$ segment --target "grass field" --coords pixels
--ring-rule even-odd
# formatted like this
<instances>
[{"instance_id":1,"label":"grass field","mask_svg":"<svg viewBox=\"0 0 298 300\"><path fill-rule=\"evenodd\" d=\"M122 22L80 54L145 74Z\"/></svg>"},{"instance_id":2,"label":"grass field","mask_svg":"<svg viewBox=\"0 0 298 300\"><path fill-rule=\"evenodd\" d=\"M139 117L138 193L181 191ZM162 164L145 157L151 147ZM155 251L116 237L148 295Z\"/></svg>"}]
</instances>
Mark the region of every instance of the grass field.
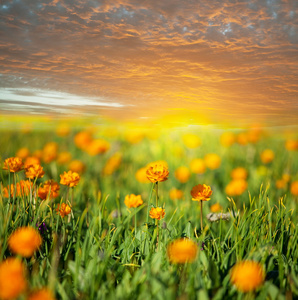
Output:
<instances>
[{"instance_id":1,"label":"grass field","mask_svg":"<svg viewBox=\"0 0 298 300\"><path fill-rule=\"evenodd\" d=\"M287 130L271 130L259 128L222 130L202 127L171 128L165 129L127 128L111 125L78 127L58 122L53 128L37 126L8 131L2 128L0 139L1 152L0 237L0 299L146 299L298 299L297 203L298 199L298 132ZM211 187L212 194L200 201L192 200L191 190L199 184ZM153 172L155 165L170 173L156 182L148 180L148 168ZM20 157L23 163L18 171L12 172L11 166L5 169L5 160L12 157ZM11 273L9 257L17 258L26 272ZM171 249L172 241L192 240L191 249L183 244L181 249ZM133 194L143 201L132 207L123 202ZM38 179L30 167L39 164L43 167L44 175ZM165 215L153 220L151 210L157 207L164 209ZM29 226L35 228L33 236L22 232L18 228ZM244 262L248 261L254 261L257 268L251 271ZM70 170L77 173L79 177L64 174ZM42 238L41 243L35 240L36 234ZM244 267L237 274L236 265ZM211 221L210 212L216 220ZM136 201L133 195L130 200Z\"/></svg>"}]
</instances>

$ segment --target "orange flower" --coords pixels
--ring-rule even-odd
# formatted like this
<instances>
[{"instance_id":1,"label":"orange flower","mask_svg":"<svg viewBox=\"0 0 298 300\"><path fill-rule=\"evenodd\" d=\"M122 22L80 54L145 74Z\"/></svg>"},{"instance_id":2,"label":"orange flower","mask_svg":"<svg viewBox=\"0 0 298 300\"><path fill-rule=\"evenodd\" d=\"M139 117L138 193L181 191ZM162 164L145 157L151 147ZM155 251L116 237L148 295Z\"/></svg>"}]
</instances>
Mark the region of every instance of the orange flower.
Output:
<instances>
[{"instance_id":1,"label":"orange flower","mask_svg":"<svg viewBox=\"0 0 298 300\"><path fill-rule=\"evenodd\" d=\"M111 156L105 165L103 169L103 174L108 175L110 175L114 173L119 167L121 163L122 159L122 155L120 153L116 153L112 156Z\"/></svg>"},{"instance_id":2,"label":"orange flower","mask_svg":"<svg viewBox=\"0 0 298 300\"><path fill-rule=\"evenodd\" d=\"M225 147L229 147L235 143L236 138L234 133L230 132L225 132L221 135L220 140L221 144Z\"/></svg>"},{"instance_id":3,"label":"orange flower","mask_svg":"<svg viewBox=\"0 0 298 300\"><path fill-rule=\"evenodd\" d=\"M33 157L35 157L39 159L41 159L43 154L43 151L41 150L35 150L33 153Z\"/></svg>"},{"instance_id":4,"label":"orange flower","mask_svg":"<svg viewBox=\"0 0 298 300\"><path fill-rule=\"evenodd\" d=\"M198 174L203 174L205 172L206 168L205 163L203 159L199 159L199 158L197 159L193 159L190 163L190 168L193 173Z\"/></svg>"},{"instance_id":5,"label":"orange flower","mask_svg":"<svg viewBox=\"0 0 298 300\"><path fill-rule=\"evenodd\" d=\"M210 212L216 213L222 211L223 208L222 207L219 203L218 203L211 205L210 209L212 211Z\"/></svg>"},{"instance_id":6,"label":"orange flower","mask_svg":"<svg viewBox=\"0 0 298 300\"><path fill-rule=\"evenodd\" d=\"M270 149L266 149L260 154L261 160L264 164L267 164L273 161L274 157L275 156L273 151Z\"/></svg>"},{"instance_id":7,"label":"orange flower","mask_svg":"<svg viewBox=\"0 0 298 300\"><path fill-rule=\"evenodd\" d=\"M31 157L27 157L25 161L24 166L25 167L29 165L33 165L38 164L39 166L40 162L40 161L38 157L32 156Z\"/></svg>"},{"instance_id":8,"label":"orange flower","mask_svg":"<svg viewBox=\"0 0 298 300\"><path fill-rule=\"evenodd\" d=\"M17 157L22 158L20 159L24 159L30 155L30 153L28 149L29 148L24 147L22 148L21 148L17 151L16 156Z\"/></svg>"},{"instance_id":9,"label":"orange flower","mask_svg":"<svg viewBox=\"0 0 298 300\"><path fill-rule=\"evenodd\" d=\"M38 190L38 197L43 200L47 199L49 196L49 200L50 199L56 198L59 194L60 187L58 183L53 180L46 180L48 181L44 182L43 186L40 186Z\"/></svg>"},{"instance_id":10,"label":"orange flower","mask_svg":"<svg viewBox=\"0 0 298 300\"><path fill-rule=\"evenodd\" d=\"M152 182L157 182L166 181L168 178L169 172L167 168L164 164L157 164L153 166L149 166L146 172L147 178Z\"/></svg>"},{"instance_id":11,"label":"orange flower","mask_svg":"<svg viewBox=\"0 0 298 300\"><path fill-rule=\"evenodd\" d=\"M189 239L183 238L174 241L169 244L167 248L167 255L170 262L176 264L182 264L190 262L193 262L196 258L198 250L198 247L196 243Z\"/></svg>"},{"instance_id":12,"label":"orange flower","mask_svg":"<svg viewBox=\"0 0 298 300\"><path fill-rule=\"evenodd\" d=\"M262 266L257 262L249 260L248 260L237 263L233 268L232 267L230 279L231 281L236 287L239 291L243 292L247 292L255 290L263 284L265 277L265 275Z\"/></svg>"},{"instance_id":13,"label":"orange flower","mask_svg":"<svg viewBox=\"0 0 298 300\"><path fill-rule=\"evenodd\" d=\"M186 147L193 149L199 147L201 145L201 141L199 137L197 135L189 133L190 134L185 134L183 137L183 141Z\"/></svg>"},{"instance_id":14,"label":"orange flower","mask_svg":"<svg viewBox=\"0 0 298 300\"><path fill-rule=\"evenodd\" d=\"M25 166L25 174L27 178L33 179L38 178L42 178L44 176L45 172L43 171L43 167L38 164L33 164L35 165L29 165Z\"/></svg>"},{"instance_id":15,"label":"orange flower","mask_svg":"<svg viewBox=\"0 0 298 300\"><path fill-rule=\"evenodd\" d=\"M132 195L127 195L125 198L124 202L127 207L130 208L134 207L134 208L138 207L143 204L143 200L141 199L141 195L137 195L131 194Z\"/></svg>"},{"instance_id":16,"label":"orange flower","mask_svg":"<svg viewBox=\"0 0 298 300\"><path fill-rule=\"evenodd\" d=\"M65 152L61 152L58 154L57 161L58 164L65 164L69 162L70 162L70 161L72 157L71 153L66 151Z\"/></svg>"},{"instance_id":17,"label":"orange flower","mask_svg":"<svg viewBox=\"0 0 298 300\"><path fill-rule=\"evenodd\" d=\"M152 207L149 213L149 215L152 219L156 219L161 220L163 217L164 219L165 213L165 209L164 209L160 207L155 207L157 208Z\"/></svg>"},{"instance_id":18,"label":"orange flower","mask_svg":"<svg viewBox=\"0 0 298 300\"><path fill-rule=\"evenodd\" d=\"M287 139L285 146L287 150L292 151L298 150L298 140L289 139L288 141Z\"/></svg>"},{"instance_id":19,"label":"orange flower","mask_svg":"<svg viewBox=\"0 0 298 300\"><path fill-rule=\"evenodd\" d=\"M190 173L189 169L187 167L183 166L182 166L178 168L177 168L175 172L175 176L178 181L182 183L186 183L189 179L191 174Z\"/></svg>"},{"instance_id":20,"label":"orange flower","mask_svg":"<svg viewBox=\"0 0 298 300\"><path fill-rule=\"evenodd\" d=\"M201 201L199 200L205 201L209 201L213 192L212 193L211 187L204 184L203 185L199 184L195 186L194 186L191 191L192 199L194 201Z\"/></svg>"},{"instance_id":21,"label":"orange flower","mask_svg":"<svg viewBox=\"0 0 298 300\"><path fill-rule=\"evenodd\" d=\"M238 167L238 168L233 169L231 173L232 180L233 179L244 179L245 181L246 177L247 179L248 173L246 169L242 167Z\"/></svg>"},{"instance_id":22,"label":"orange flower","mask_svg":"<svg viewBox=\"0 0 298 300\"><path fill-rule=\"evenodd\" d=\"M70 170L77 173L81 174L85 171L86 167L84 163L79 160L74 160L70 162L68 166L69 170Z\"/></svg>"},{"instance_id":23,"label":"orange flower","mask_svg":"<svg viewBox=\"0 0 298 300\"><path fill-rule=\"evenodd\" d=\"M135 173L135 176L138 182L143 183L148 183L150 182L148 178L147 177L147 173L146 175L147 168L145 167L141 168Z\"/></svg>"},{"instance_id":24,"label":"orange flower","mask_svg":"<svg viewBox=\"0 0 298 300\"><path fill-rule=\"evenodd\" d=\"M221 159L219 155L214 153L210 153L205 155L204 160L207 167L212 170L219 168L221 163Z\"/></svg>"},{"instance_id":25,"label":"orange flower","mask_svg":"<svg viewBox=\"0 0 298 300\"><path fill-rule=\"evenodd\" d=\"M240 196L247 188L247 182L243 179L236 179L234 180L233 180L226 186L225 191L229 196Z\"/></svg>"},{"instance_id":26,"label":"orange flower","mask_svg":"<svg viewBox=\"0 0 298 300\"><path fill-rule=\"evenodd\" d=\"M21 171L23 168L23 163L21 158L17 157L13 157L5 159L3 168L4 170L8 170L13 173Z\"/></svg>"},{"instance_id":27,"label":"orange flower","mask_svg":"<svg viewBox=\"0 0 298 300\"><path fill-rule=\"evenodd\" d=\"M281 179L280 180L276 180L276 188L278 189L282 189L286 187L287 183L285 180Z\"/></svg>"},{"instance_id":28,"label":"orange flower","mask_svg":"<svg viewBox=\"0 0 298 300\"><path fill-rule=\"evenodd\" d=\"M77 133L74 138L74 141L77 147L83 150L87 148L88 146L92 141L92 136L90 132L86 131L82 131L82 132Z\"/></svg>"},{"instance_id":29,"label":"orange flower","mask_svg":"<svg viewBox=\"0 0 298 300\"><path fill-rule=\"evenodd\" d=\"M16 254L18 254L24 257L29 257L33 255L36 250L40 247L42 243L42 239L38 231L33 228L28 226L29 227L21 227L14 231L10 236L8 240L8 245L12 252Z\"/></svg>"},{"instance_id":30,"label":"orange flower","mask_svg":"<svg viewBox=\"0 0 298 300\"><path fill-rule=\"evenodd\" d=\"M50 290L46 288L42 288L42 289L35 291L29 296L28 300L55 300L55 298L53 294Z\"/></svg>"},{"instance_id":31,"label":"orange flower","mask_svg":"<svg viewBox=\"0 0 298 300\"><path fill-rule=\"evenodd\" d=\"M11 299L15 299L23 293L26 289L27 285L25 275L25 268L23 264L19 259L15 258L9 258L4 261L0 263L0 299L10 300Z\"/></svg>"},{"instance_id":32,"label":"orange flower","mask_svg":"<svg viewBox=\"0 0 298 300\"><path fill-rule=\"evenodd\" d=\"M110 144L106 141L102 139L95 139L97 140L92 140L87 146L85 149L88 154L92 156L93 156L104 153L109 150L110 146Z\"/></svg>"},{"instance_id":33,"label":"orange flower","mask_svg":"<svg viewBox=\"0 0 298 300\"><path fill-rule=\"evenodd\" d=\"M247 133L243 132L239 133L237 137L237 141L240 145L244 145L248 144L248 137Z\"/></svg>"},{"instance_id":34,"label":"orange flower","mask_svg":"<svg viewBox=\"0 0 298 300\"><path fill-rule=\"evenodd\" d=\"M33 183L27 180L26 181L22 180L16 184L16 197L23 196L28 196L30 192L30 187L32 190ZM3 195L6 199L7 198L9 197L8 190L9 190L7 186L6 188L3 189ZM15 185L11 184L11 190L10 188L11 196L12 197L13 197L14 191L14 186Z\"/></svg>"},{"instance_id":35,"label":"orange flower","mask_svg":"<svg viewBox=\"0 0 298 300\"><path fill-rule=\"evenodd\" d=\"M60 204L57 205L57 208L56 211L58 215L59 213L62 218L70 214L71 212L71 208L68 204L62 203L60 207Z\"/></svg>"},{"instance_id":36,"label":"orange flower","mask_svg":"<svg viewBox=\"0 0 298 300\"><path fill-rule=\"evenodd\" d=\"M260 139L261 131L257 129L253 129L247 132L247 138L250 143L255 143L259 141Z\"/></svg>"},{"instance_id":37,"label":"orange flower","mask_svg":"<svg viewBox=\"0 0 298 300\"><path fill-rule=\"evenodd\" d=\"M53 142L49 142L51 143L48 143L44 146L43 151L42 157L44 162L47 163L48 163L56 159L57 157L57 153L58 147L57 143Z\"/></svg>"},{"instance_id":38,"label":"orange flower","mask_svg":"<svg viewBox=\"0 0 298 300\"><path fill-rule=\"evenodd\" d=\"M298 196L298 181L293 181L291 184L291 191L292 195L297 196Z\"/></svg>"},{"instance_id":39,"label":"orange flower","mask_svg":"<svg viewBox=\"0 0 298 300\"><path fill-rule=\"evenodd\" d=\"M75 187L79 183L80 177L78 173L70 171L66 172L64 170L64 174L61 174L60 177L60 184L69 186L70 187Z\"/></svg>"},{"instance_id":40,"label":"orange flower","mask_svg":"<svg viewBox=\"0 0 298 300\"><path fill-rule=\"evenodd\" d=\"M183 196L183 192L181 190L175 188L171 189L171 190L169 195L171 200L181 199Z\"/></svg>"}]
</instances>

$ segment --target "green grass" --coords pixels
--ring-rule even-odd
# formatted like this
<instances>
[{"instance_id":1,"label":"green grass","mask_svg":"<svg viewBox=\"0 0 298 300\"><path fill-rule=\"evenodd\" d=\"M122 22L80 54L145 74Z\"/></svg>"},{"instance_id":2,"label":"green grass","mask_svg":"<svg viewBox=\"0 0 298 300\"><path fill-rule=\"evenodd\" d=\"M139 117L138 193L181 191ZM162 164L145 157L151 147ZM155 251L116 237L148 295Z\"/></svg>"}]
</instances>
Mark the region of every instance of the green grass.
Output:
<instances>
[{"instance_id":1,"label":"green grass","mask_svg":"<svg viewBox=\"0 0 298 300\"><path fill-rule=\"evenodd\" d=\"M279 191L275 186L275 181L285 173L289 173L292 181L297 180L298 162L297 152L284 150L284 137L280 134L264 137L256 144L241 145L235 144L228 148L222 147L219 142L219 134L215 132L198 132L203 144L198 149L188 149L183 144L180 131L162 135L158 140L145 139L134 146L121 137L108 138L112 147L107 153L93 157L77 148L73 142L74 132L67 138L57 137L54 132L43 133L34 131L26 135L16 132L2 132L0 140L2 161L14 155L20 147L28 147L31 152L42 148L47 142L54 141L58 143L60 151L70 151L75 159L79 159L86 164L86 170L78 186L74 188L74 198L73 215L68 222L68 217L62 218L55 211L58 203L65 202L67 188L61 185L60 197L51 201L41 202L38 198L35 206L30 197L0 198L0 261L13 255L7 246L8 237L17 227L45 223L47 230L42 233L43 244L33 258L24 259L29 273L28 278L31 289L48 285L59 299L259 299L293 299L298 296L297 199L289 192L289 187ZM155 202L155 192L150 184L137 183L134 173L146 164L161 158L169 163L170 179L159 184L159 203L166 208L166 217L158 222L159 230L158 246L156 246L155 224L152 219L147 223L147 211ZM230 282L230 270L236 262L250 258L261 263L265 269L266 280L258 290L249 294L239 293ZM167 244L178 237L188 237L197 242L200 249L197 258L193 263L179 266L170 264L167 258ZM188 166L192 158L203 158L205 154L214 152L220 155L222 162L219 169L206 171L203 175L192 174L190 180L182 185L174 176L174 170L183 165ZM224 188L230 180L230 171L240 165L248 170L248 189L242 195L228 199ZM204 232L200 231L200 208L198 202L191 200L190 189L200 182L211 186L213 193L210 201L204 203ZM222 205L224 212L233 212L237 216L227 221L209 222L205 217L210 210L210 206L217 202ZM49 178L59 182L59 175L68 170L66 165L59 165L54 161L48 164L42 164L46 172L45 177L36 181L37 186ZM101 171L109 157L119 150L123 156L121 167L110 176L104 176ZM136 210L126 208L124 204L125 195L141 193L144 204ZM271 148L276 154L274 161L261 172L260 151ZM173 186L184 191L184 199L175 201L169 199L169 191ZM4 169L0 174L3 188L14 180ZM182 148L183 156L176 156L175 147ZM24 179L24 175L21 171L15 180ZM136 211L137 215L137 233L134 232Z\"/></svg>"}]
</instances>

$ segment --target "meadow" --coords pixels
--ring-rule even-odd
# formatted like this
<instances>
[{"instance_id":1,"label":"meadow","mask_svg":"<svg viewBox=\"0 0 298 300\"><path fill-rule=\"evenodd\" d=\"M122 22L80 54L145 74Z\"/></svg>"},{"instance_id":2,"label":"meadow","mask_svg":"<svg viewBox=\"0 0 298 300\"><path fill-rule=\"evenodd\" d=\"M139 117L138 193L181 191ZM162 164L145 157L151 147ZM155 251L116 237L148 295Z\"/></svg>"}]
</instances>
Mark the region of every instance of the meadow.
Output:
<instances>
[{"instance_id":1,"label":"meadow","mask_svg":"<svg viewBox=\"0 0 298 300\"><path fill-rule=\"evenodd\" d=\"M10 130L1 128L0 145L1 164L0 219L0 299L226 299L268 299L277 300L298 298L298 236L297 229L298 215L296 206L298 199L298 131L287 129L271 129L259 127L240 129L220 129L205 127L157 128L122 126L110 124L77 126L59 120L46 127L36 125Z\"/></svg>"}]
</instances>

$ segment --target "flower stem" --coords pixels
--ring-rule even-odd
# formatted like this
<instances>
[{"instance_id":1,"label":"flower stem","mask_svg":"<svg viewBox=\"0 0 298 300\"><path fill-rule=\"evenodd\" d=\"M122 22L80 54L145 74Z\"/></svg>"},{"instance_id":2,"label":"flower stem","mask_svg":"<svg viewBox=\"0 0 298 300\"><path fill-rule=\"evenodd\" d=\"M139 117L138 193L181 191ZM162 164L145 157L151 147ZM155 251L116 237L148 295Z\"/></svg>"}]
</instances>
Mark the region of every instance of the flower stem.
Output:
<instances>
[{"instance_id":1,"label":"flower stem","mask_svg":"<svg viewBox=\"0 0 298 300\"><path fill-rule=\"evenodd\" d=\"M66 199L66 203L67 203L69 195L69 191L70 187L68 185L67 190Z\"/></svg>"},{"instance_id":2,"label":"flower stem","mask_svg":"<svg viewBox=\"0 0 298 300\"><path fill-rule=\"evenodd\" d=\"M158 195L158 182L156 182L156 190L155 188L156 194L156 207L158 207L158 198L159 200Z\"/></svg>"},{"instance_id":3,"label":"flower stem","mask_svg":"<svg viewBox=\"0 0 298 300\"><path fill-rule=\"evenodd\" d=\"M203 202L204 201L200 200L201 208L201 233L203 233Z\"/></svg>"},{"instance_id":4,"label":"flower stem","mask_svg":"<svg viewBox=\"0 0 298 300\"><path fill-rule=\"evenodd\" d=\"M137 208L135 208L135 217L134 215L135 223L135 236L136 238L137 230L137 210L136 212Z\"/></svg>"}]
</instances>

